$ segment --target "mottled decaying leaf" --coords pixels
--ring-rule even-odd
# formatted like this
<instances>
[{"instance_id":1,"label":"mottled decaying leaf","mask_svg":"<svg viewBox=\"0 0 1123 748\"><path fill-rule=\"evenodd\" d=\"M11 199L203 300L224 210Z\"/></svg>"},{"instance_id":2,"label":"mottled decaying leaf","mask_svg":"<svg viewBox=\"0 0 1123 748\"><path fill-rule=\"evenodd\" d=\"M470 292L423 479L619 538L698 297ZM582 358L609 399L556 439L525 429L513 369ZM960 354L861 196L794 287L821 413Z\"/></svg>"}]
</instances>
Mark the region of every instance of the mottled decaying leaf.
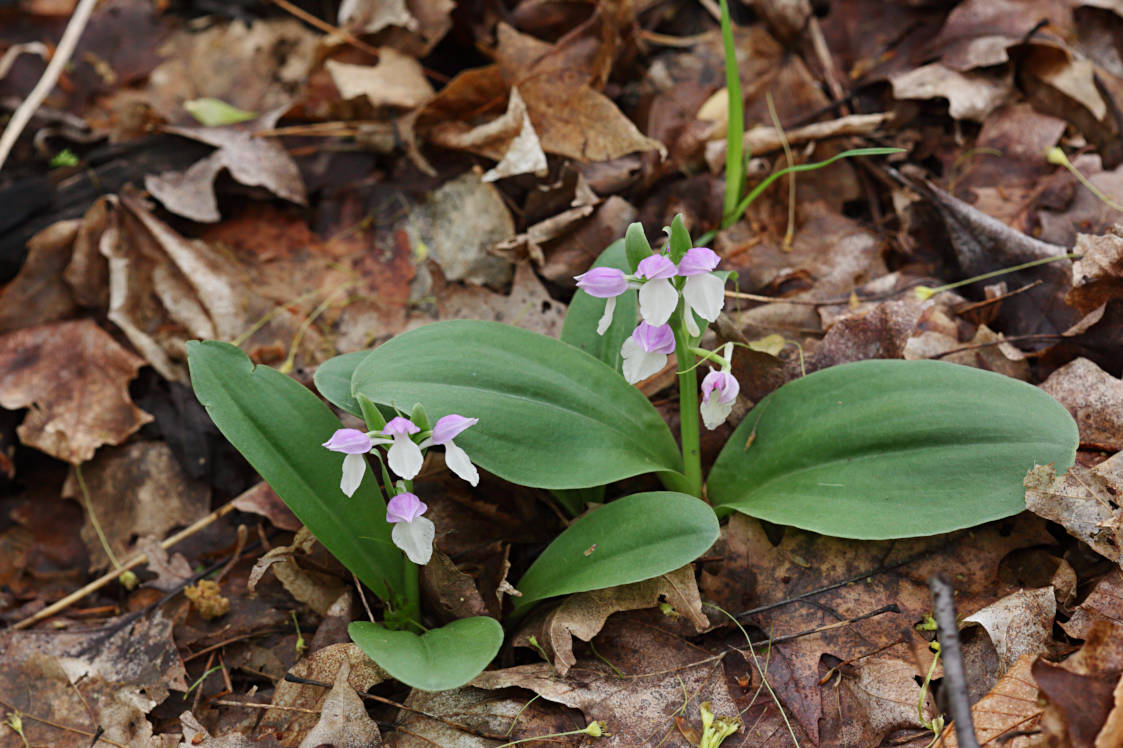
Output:
<instances>
[{"instance_id":1,"label":"mottled decaying leaf","mask_svg":"<svg viewBox=\"0 0 1123 748\"><path fill-rule=\"evenodd\" d=\"M267 713L259 728L264 732L270 732L285 745L298 745L303 738L316 724L319 710L327 697L328 690L319 686L280 681L275 688L272 704L277 706L294 707L310 711L311 713L275 710ZM345 664L349 666L347 681L353 690L364 693L370 688L386 679L386 675L355 644L347 643L328 646L305 657L288 672L298 677L329 683L335 683L339 671Z\"/></svg>"},{"instance_id":2,"label":"mottled decaying leaf","mask_svg":"<svg viewBox=\"0 0 1123 748\"><path fill-rule=\"evenodd\" d=\"M367 713L364 703L349 682L350 664L345 659L340 666L331 689L320 707L320 719L300 743L301 748L313 748L324 745L331 745L337 748L355 748L376 747L381 745L381 736L376 723Z\"/></svg>"},{"instance_id":3,"label":"mottled decaying leaf","mask_svg":"<svg viewBox=\"0 0 1123 748\"><path fill-rule=\"evenodd\" d=\"M1066 294L1065 301L1082 312L1088 313L1110 300L1123 297L1123 225L1118 224L1103 235L1078 234L1073 252L1082 256L1073 263L1073 288Z\"/></svg>"},{"instance_id":4,"label":"mottled decaying leaf","mask_svg":"<svg viewBox=\"0 0 1123 748\"><path fill-rule=\"evenodd\" d=\"M155 738L147 714L173 691L187 691L186 673L172 636L173 622L157 611L130 622L120 619L108 621L103 629L92 631L7 631L0 635L0 696L9 708L41 718L22 720L26 736L31 745L48 745L63 748L87 748L96 729L103 728L102 738L126 745L155 745ZM12 733L4 729L4 745L23 745ZM39 720L65 725L84 731L66 730Z\"/></svg>"},{"instance_id":5,"label":"mottled decaying leaf","mask_svg":"<svg viewBox=\"0 0 1123 748\"><path fill-rule=\"evenodd\" d=\"M543 614L530 618L511 642L516 646L532 647L529 641L532 636L553 658L553 664L560 676L565 676L578 660L573 650L573 637L590 642L613 613L652 607L663 600L672 607L674 615L686 616L700 633L710 625L704 613L692 566L686 566L675 571L646 581L571 595L554 608Z\"/></svg>"},{"instance_id":6,"label":"mottled decaying leaf","mask_svg":"<svg viewBox=\"0 0 1123 748\"><path fill-rule=\"evenodd\" d=\"M1072 415L1078 426L1081 445L1086 448L1096 448L1113 452L1123 449L1123 381L1107 373L1089 359L1077 358L1052 373L1040 387L1059 401Z\"/></svg>"},{"instance_id":7,"label":"mottled decaying leaf","mask_svg":"<svg viewBox=\"0 0 1123 748\"><path fill-rule=\"evenodd\" d=\"M1072 614L1068 621L1059 624L1068 635L1076 639L1085 639L1095 620L1104 619L1111 621L1123 620L1123 571L1114 568L1111 572L1097 580L1091 591Z\"/></svg>"},{"instance_id":8,"label":"mottled decaying leaf","mask_svg":"<svg viewBox=\"0 0 1123 748\"><path fill-rule=\"evenodd\" d=\"M566 311L565 304L552 298L529 264L524 262L516 266L509 293L499 293L480 286L451 284L434 274L432 290L436 298L438 319L471 319L492 320L530 329L552 337L559 337Z\"/></svg>"},{"instance_id":9,"label":"mottled decaying leaf","mask_svg":"<svg viewBox=\"0 0 1123 748\"><path fill-rule=\"evenodd\" d=\"M998 668L997 674L1000 678L1025 656L1037 656L1046 653L1050 642L1057 608L1054 590L1051 586L1032 590L1019 590L996 601L962 619L964 624L971 624L983 627L996 651Z\"/></svg>"},{"instance_id":10,"label":"mottled decaying leaf","mask_svg":"<svg viewBox=\"0 0 1123 748\"><path fill-rule=\"evenodd\" d=\"M75 300L63 279L63 272L70 261L72 252L71 248L81 223L78 219L57 222L39 232L28 241L28 254L16 277L0 288L0 333L66 319L76 308Z\"/></svg>"},{"instance_id":11,"label":"mottled decaying leaf","mask_svg":"<svg viewBox=\"0 0 1123 748\"><path fill-rule=\"evenodd\" d=\"M910 658L911 639L901 636L932 607L926 578L937 569L955 577L959 611L966 616L1021 585L996 586L995 579L1000 562L1013 550L1051 542L1043 521L1026 514L955 534L905 540L868 542L843 540L787 529L778 545L773 544L759 522L740 516L731 517L725 532L736 537L736 543L751 550L721 567L714 582L724 583L726 599L736 599L739 593L752 597L750 607L769 606L865 573L871 575L861 582L827 590L806 601L767 609L744 620L772 637L808 631L893 604L900 610L774 645L765 671L792 719L817 741L820 728L835 733L849 722L868 722L892 731L916 724L902 722L893 727L867 713L876 706L875 701L853 702L856 711L840 713L830 706L833 691L820 691L821 661L826 653L842 661L869 657L872 651L890 647L872 659L887 657L914 662L915 676L923 678L931 656ZM864 735L861 744L877 744L886 733ZM868 660L859 659L853 666L861 669Z\"/></svg>"},{"instance_id":12,"label":"mottled decaying leaf","mask_svg":"<svg viewBox=\"0 0 1123 748\"><path fill-rule=\"evenodd\" d=\"M82 466L82 475L94 513L113 552L120 561L132 555L134 538L149 535L164 538L174 527L187 525L208 514L211 489L205 482L188 478L165 442L143 441L101 451L89 464ZM104 569L110 562L88 515L81 534L90 554L92 570ZM63 487L62 495L76 500L85 508L86 504L79 484L72 472Z\"/></svg>"},{"instance_id":13,"label":"mottled decaying leaf","mask_svg":"<svg viewBox=\"0 0 1123 748\"><path fill-rule=\"evenodd\" d=\"M992 112L1011 98L1013 94L1013 78L1012 71L961 73L937 63L927 65L898 73L890 78L894 94L898 99L919 99L942 98L949 100L949 114L956 119L969 119L981 122Z\"/></svg>"},{"instance_id":14,"label":"mottled decaying leaf","mask_svg":"<svg viewBox=\"0 0 1123 748\"><path fill-rule=\"evenodd\" d=\"M1038 690L1030 671L1036 657L1026 654L1017 660L986 696L972 706L971 711L975 729L980 744L989 745L992 741L1013 731L1033 731L1041 717L1042 709L1038 702ZM941 740L937 745L956 748L959 744L956 738L954 725L948 725L941 734ZM1016 735L1002 744L1016 748L1028 748L1035 744L1031 735Z\"/></svg>"},{"instance_id":15,"label":"mottled decaying leaf","mask_svg":"<svg viewBox=\"0 0 1123 748\"><path fill-rule=\"evenodd\" d=\"M90 460L99 446L119 443L153 418L133 404L128 392L128 383L145 362L119 344L92 320L77 320L23 329L0 337L0 405L8 409L31 408L18 430L21 441L64 461L75 464Z\"/></svg>"},{"instance_id":16,"label":"mottled decaying leaf","mask_svg":"<svg viewBox=\"0 0 1123 748\"><path fill-rule=\"evenodd\" d=\"M1044 518L1061 524L1070 534L1088 544L1092 549L1115 563L1123 564L1123 514L1118 503L1119 492L1123 489L1123 453L1118 453L1090 470L1075 466L1063 476L1057 477L1050 466L1037 466L1028 472L1025 479L1027 509Z\"/></svg>"},{"instance_id":17,"label":"mottled decaying leaf","mask_svg":"<svg viewBox=\"0 0 1123 748\"><path fill-rule=\"evenodd\" d=\"M535 692L544 699L582 710L587 721L604 720L610 735L595 742L608 748L643 745L686 745L677 739L676 715L696 724L698 704L709 700L716 715L731 716L739 713L718 657L685 642L649 618L618 617L611 619L597 640L597 651L603 659L583 658L561 679L549 663L537 663L481 673L470 685L491 690L515 686ZM782 723L765 718L744 735L745 745L776 746L792 744ZM781 735L772 737L777 727Z\"/></svg>"}]
</instances>

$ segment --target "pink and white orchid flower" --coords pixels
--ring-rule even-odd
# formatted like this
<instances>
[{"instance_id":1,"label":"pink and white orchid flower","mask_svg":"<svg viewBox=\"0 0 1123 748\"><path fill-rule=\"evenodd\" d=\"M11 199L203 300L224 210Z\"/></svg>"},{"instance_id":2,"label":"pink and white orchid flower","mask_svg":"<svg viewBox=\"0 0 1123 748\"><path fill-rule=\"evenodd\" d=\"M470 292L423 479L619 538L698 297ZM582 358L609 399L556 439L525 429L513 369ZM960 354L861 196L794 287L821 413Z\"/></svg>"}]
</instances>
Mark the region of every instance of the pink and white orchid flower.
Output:
<instances>
[{"instance_id":1,"label":"pink and white orchid flower","mask_svg":"<svg viewBox=\"0 0 1123 748\"><path fill-rule=\"evenodd\" d=\"M465 451L454 443L453 439L468 428L478 423L479 418L469 418L456 414L451 414L438 419L432 431L432 435L419 445L421 450L432 446L445 446L445 465L455 474L473 486L477 486L479 481L478 471L469 458Z\"/></svg>"},{"instance_id":2,"label":"pink and white orchid flower","mask_svg":"<svg viewBox=\"0 0 1123 748\"><path fill-rule=\"evenodd\" d=\"M411 492L402 492L393 497L387 504L386 520L394 525L391 536L393 543L404 552L411 562L420 565L426 565L432 557L435 526L432 521L422 516L427 510L427 505Z\"/></svg>"}]
</instances>

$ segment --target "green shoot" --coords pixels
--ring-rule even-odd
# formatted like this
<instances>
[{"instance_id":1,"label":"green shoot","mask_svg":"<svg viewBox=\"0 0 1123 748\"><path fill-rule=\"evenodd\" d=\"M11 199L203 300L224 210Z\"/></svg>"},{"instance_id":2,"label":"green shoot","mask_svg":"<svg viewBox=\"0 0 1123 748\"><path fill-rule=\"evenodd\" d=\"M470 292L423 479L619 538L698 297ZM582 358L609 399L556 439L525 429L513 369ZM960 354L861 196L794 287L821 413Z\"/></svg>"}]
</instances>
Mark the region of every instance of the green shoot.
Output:
<instances>
[{"instance_id":1,"label":"green shoot","mask_svg":"<svg viewBox=\"0 0 1123 748\"><path fill-rule=\"evenodd\" d=\"M1098 199L1113 210L1123 212L1123 207L1100 190L1071 163L1062 149L1054 146L1045 153L1046 159L1049 163L1062 166L1069 171L1085 187Z\"/></svg>"},{"instance_id":2,"label":"green shoot","mask_svg":"<svg viewBox=\"0 0 1123 748\"><path fill-rule=\"evenodd\" d=\"M737 210L738 200L744 188L745 173L743 148L744 122L743 104L732 24L727 0L720 0L722 42L724 50L728 113L726 135L727 144L726 155L726 179L721 227L726 228L734 223L742 211Z\"/></svg>"}]
</instances>

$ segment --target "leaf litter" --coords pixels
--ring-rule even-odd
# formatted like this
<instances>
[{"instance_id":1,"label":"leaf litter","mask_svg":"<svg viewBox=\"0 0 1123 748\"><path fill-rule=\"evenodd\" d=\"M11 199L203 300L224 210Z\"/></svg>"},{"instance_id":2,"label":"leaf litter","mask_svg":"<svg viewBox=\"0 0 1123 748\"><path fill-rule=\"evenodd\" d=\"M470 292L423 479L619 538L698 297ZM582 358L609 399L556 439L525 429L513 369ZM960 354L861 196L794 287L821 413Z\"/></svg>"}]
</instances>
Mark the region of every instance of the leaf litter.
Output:
<instances>
[{"instance_id":1,"label":"leaf litter","mask_svg":"<svg viewBox=\"0 0 1123 748\"><path fill-rule=\"evenodd\" d=\"M938 662L928 694L927 573L940 568L954 577L979 740L1015 745L1116 745L1122 733L1118 450L1123 298L1120 120L1123 16L1110 3L1042 0L1018 5L967 0L947 9L838 0L815 15L799 4L757 3L758 15L734 14L752 180L784 165L781 133L804 163L867 144L907 148L887 165L848 161L795 177L793 212L784 179L729 226L720 226L726 123L721 35L707 9L518 4L506 13L459 14L447 1L344 2L316 19L337 34L289 17L282 4L250 3L193 19L132 0L115 0L96 9L76 57L0 175L12 225L29 237L0 286L0 446L3 450L0 615L16 624L113 565L143 551L140 588L101 584L31 631L6 630L0 640L0 706L34 744L87 745L96 733L119 744L493 745L608 723L604 744L686 746L700 741L702 704L744 725L725 745L928 745L944 673ZM890 543L850 543L733 517L710 555L662 580L574 596L524 622L493 667L467 687L435 695L394 686L345 636L346 623L367 617L361 588L318 547L300 543L293 518L242 463L202 446L182 405L164 401L185 378L184 342L201 336L225 339L306 382L317 363L439 318L492 319L557 336L576 276L635 219L653 236L679 211L740 276L722 338L779 343L734 363L743 394L754 401L802 373L866 358L936 358L1003 373L1041 387L1071 411L1081 431L1078 464L1066 477L1027 475L1026 515L963 533ZM485 477L486 493L445 485L432 510L446 528L425 592L443 618L503 614L504 590L562 524L547 497ZM0 107L26 96L44 67L35 44L54 44L72 4L24 3L0 33ZM102 191L97 170L115 149L154 130L205 145L204 155L108 181L130 187ZM242 124L206 127L191 118L187 103L204 97L259 116ZM203 579L229 607L208 621L180 595L205 567L219 580ZM916 292L1029 260L1077 256L920 298ZM38 218L19 199L31 174L52 195ZM66 147L90 170L48 172L49 157ZM158 541L199 520L205 524L165 552ZM1067 152L1078 176L1044 157L1055 146ZM18 733L2 727L0 745L22 745ZM238 512L206 517L236 497ZM661 405L661 379L646 389Z\"/></svg>"}]
</instances>

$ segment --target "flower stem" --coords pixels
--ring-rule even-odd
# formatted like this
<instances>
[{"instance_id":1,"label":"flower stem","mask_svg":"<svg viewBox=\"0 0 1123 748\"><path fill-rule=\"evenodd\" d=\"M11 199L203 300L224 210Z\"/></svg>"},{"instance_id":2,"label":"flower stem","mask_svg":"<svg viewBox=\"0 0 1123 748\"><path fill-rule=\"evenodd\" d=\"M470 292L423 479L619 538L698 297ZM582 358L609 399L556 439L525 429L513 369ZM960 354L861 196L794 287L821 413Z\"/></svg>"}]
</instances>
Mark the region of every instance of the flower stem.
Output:
<instances>
[{"instance_id":1,"label":"flower stem","mask_svg":"<svg viewBox=\"0 0 1123 748\"><path fill-rule=\"evenodd\" d=\"M420 624L421 620L420 607L419 578L420 566L406 559L403 566L403 593L405 601L404 619L413 622Z\"/></svg>"},{"instance_id":2,"label":"flower stem","mask_svg":"<svg viewBox=\"0 0 1123 748\"><path fill-rule=\"evenodd\" d=\"M701 498L702 494L702 479L701 475L698 390L696 368L692 365L695 358L690 349L690 340L680 324L673 325L676 345L676 356L680 372L679 379L680 433L684 472L691 494Z\"/></svg>"}]
</instances>

